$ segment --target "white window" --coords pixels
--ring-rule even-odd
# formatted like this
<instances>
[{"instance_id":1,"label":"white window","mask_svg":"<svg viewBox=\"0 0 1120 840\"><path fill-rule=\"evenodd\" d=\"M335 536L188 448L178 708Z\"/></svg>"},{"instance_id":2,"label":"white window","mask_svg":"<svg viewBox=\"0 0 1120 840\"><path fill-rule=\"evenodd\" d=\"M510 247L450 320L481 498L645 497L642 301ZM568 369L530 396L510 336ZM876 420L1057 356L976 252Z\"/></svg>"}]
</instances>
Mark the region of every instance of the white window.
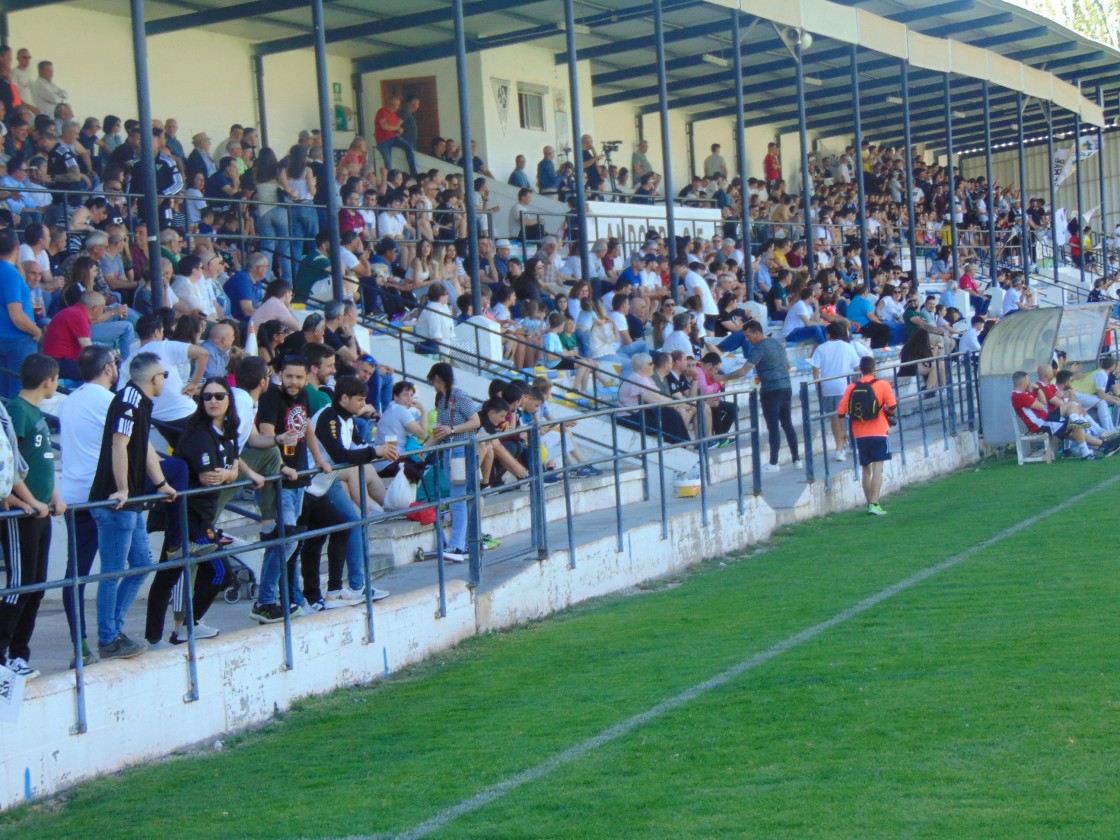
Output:
<instances>
[{"instance_id":1,"label":"white window","mask_svg":"<svg viewBox=\"0 0 1120 840\"><path fill-rule=\"evenodd\" d=\"M545 131L544 103L547 90L538 86L518 83L518 92L519 122L521 129Z\"/></svg>"}]
</instances>

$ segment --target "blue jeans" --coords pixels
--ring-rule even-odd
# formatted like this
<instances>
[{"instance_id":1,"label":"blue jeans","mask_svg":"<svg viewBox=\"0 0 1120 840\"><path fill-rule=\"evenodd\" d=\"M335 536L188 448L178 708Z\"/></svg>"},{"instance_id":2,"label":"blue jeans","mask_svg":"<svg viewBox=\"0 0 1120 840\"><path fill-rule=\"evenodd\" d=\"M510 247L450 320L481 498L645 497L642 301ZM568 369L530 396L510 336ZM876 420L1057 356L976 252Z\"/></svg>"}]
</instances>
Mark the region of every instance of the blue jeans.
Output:
<instances>
[{"instance_id":1,"label":"blue jeans","mask_svg":"<svg viewBox=\"0 0 1120 840\"><path fill-rule=\"evenodd\" d=\"M643 340L635 340L628 344L621 344L617 352L629 358L639 353L647 353L649 352L647 343Z\"/></svg>"},{"instance_id":2,"label":"blue jeans","mask_svg":"<svg viewBox=\"0 0 1120 840\"><path fill-rule=\"evenodd\" d=\"M314 241L320 229L319 215L313 205L301 203L296 203L292 205L290 221L291 234L293 238L291 249L294 262L298 262L304 254L314 247Z\"/></svg>"},{"instance_id":3,"label":"blue jeans","mask_svg":"<svg viewBox=\"0 0 1120 840\"><path fill-rule=\"evenodd\" d=\"M367 385L367 400L378 412L382 412L392 403L392 391L394 383L394 375L381 375L376 367Z\"/></svg>"},{"instance_id":4,"label":"blue jeans","mask_svg":"<svg viewBox=\"0 0 1120 840\"><path fill-rule=\"evenodd\" d=\"M347 574L349 589L361 591L365 582L363 556L362 533L361 528L356 527L351 530L346 558ZM333 483L327 494L327 499L342 517L351 522L358 522L361 518L360 508L350 499L344 488L343 484L340 480Z\"/></svg>"},{"instance_id":5,"label":"blue jeans","mask_svg":"<svg viewBox=\"0 0 1120 840\"><path fill-rule=\"evenodd\" d=\"M97 508L90 511L97 528L97 536L101 559L101 573L124 571L126 564L130 570L152 565L145 520L142 511ZM123 631L124 619L146 576L139 574L124 578L99 581L97 597L98 640L101 645L111 644Z\"/></svg>"},{"instance_id":6,"label":"blue jeans","mask_svg":"<svg viewBox=\"0 0 1120 840\"><path fill-rule=\"evenodd\" d=\"M290 231L287 206L276 206L266 212L259 213L256 218L257 235L261 238L260 249L269 259L271 264L278 261L274 258L279 255L279 277L289 283L294 275L291 257L289 235Z\"/></svg>"},{"instance_id":7,"label":"blue jeans","mask_svg":"<svg viewBox=\"0 0 1120 840\"><path fill-rule=\"evenodd\" d=\"M263 605L279 604L279 582L282 571L285 567L286 556L293 547L290 543L286 552L282 545L267 548L263 559L258 602ZM288 531L296 523L302 510L305 488L290 489L281 487L279 495L280 520ZM288 594L290 598L298 600L299 596L299 586Z\"/></svg>"},{"instance_id":8,"label":"blue jeans","mask_svg":"<svg viewBox=\"0 0 1120 840\"><path fill-rule=\"evenodd\" d=\"M23 333L18 337L7 339L0 342L0 396L11 398L17 396L21 388L20 372L24 358L38 351L38 341Z\"/></svg>"},{"instance_id":9,"label":"blue jeans","mask_svg":"<svg viewBox=\"0 0 1120 840\"><path fill-rule=\"evenodd\" d=\"M818 344L822 344L827 340L827 336L823 327L817 326L805 326L791 330L785 337L785 343L794 344L811 339Z\"/></svg>"},{"instance_id":10,"label":"blue jeans","mask_svg":"<svg viewBox=\"0 0 1120 840\"><path fill-rule=\"evenodd\" d=\"M396 137L391 139L377 144L378 150L384 161L386 168L393 168L392 157L392 149L397 148L402 149L405 153L409 167L410 173L416 173L417 169L413 147L400 137Z\"/></svg>"},{"instance_id":11,"label":"blue jeans","mask_svg":"<svg viewBox=\"0 0 1120 840\"><path fill-rule=\"evenodd\" d=\"M76 511L74 518L74 532L72 536L75 542L76 568L78 576L84 576L89 574L98 549L98 539L97 526L89 511ZM70 589L66 589L63 594L63 604L72 636L76 620L80 623L80 638L84 640L87 636L84 596L85 584L78 586L78 616L74 612ZM74 560L67 551L66 578L73 577L75 572Z\"/></svg>"},{"instance_id":12,"label":"blue jeans","mask_svg":"<svg viewBox=\"0 0 1120 840\"><path fill-rule=\"evenodd\" d=\"M467 509L465 500L461 500L449 502L449 510L451 518L451 535L446 547L463 550L467 549ZM465 459L465 451L462 447L451 450L445 450L441 455L441 469L445 471L448 478L449 488L452 495L461 495L465 493L465 483L451 483L452 472L451 467L452 458L459 460ZM440 528L443 524L443 511L440 515Z\"/></svg>"},{"instance_id":13,"label":"blue jeans","mask_svg":"<svg viewBox=\"0 0 1120 840\"><path fill-rule=\"evenodd\" d=\"M107 346L118 345L123 360L127 360L131 346L137 339L133 324L128 320L111 320L91 325L90 332L90 338L93 343Z\"/></svg>"}]
</instances>

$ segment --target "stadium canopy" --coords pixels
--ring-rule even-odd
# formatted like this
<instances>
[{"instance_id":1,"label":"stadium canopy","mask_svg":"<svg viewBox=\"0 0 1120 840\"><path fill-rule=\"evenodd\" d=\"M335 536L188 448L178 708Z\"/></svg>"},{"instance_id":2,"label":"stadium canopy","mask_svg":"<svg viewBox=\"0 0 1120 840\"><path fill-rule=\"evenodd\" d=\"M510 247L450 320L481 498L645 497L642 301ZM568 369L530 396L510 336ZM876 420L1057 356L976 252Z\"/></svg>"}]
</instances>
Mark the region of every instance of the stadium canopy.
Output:
<instances>
[{"instance_id":1,"label":"stadium canopy","mask_svg":"<svg viewBox=\"0 0 1120 840\"><path fill-rule=\"evenodd\" d=\"M1096 89L1120 86L1115 69L1120 53L1004 0L837 0L785 0L661 0L664 34L667 108L689 112L691 121L735 117L734 49L729 15L740 16L745 124L773 125L784 131L798 128L795 62L783 34L790 26L813 32L815 43L803 55L808 127L821 134L850 132L852 125L852 51L858 60L863 130L886 145L902 145L900 61L908 61L912 141L942 148L945 134L943 74L950 71L957 146L976 145L984 140L979 101L984 80L991 82L992 142L1014 141L1020 124L1016 93L1041 103L1053 102L1053 131L1071 130L1075 112L1088 125L1104 125ZM357 74L432 60L455 58L453 4L440 0L323 0L326 48L351 59ZM632 103L646 114L661 110L657 62L652 61L654 3L625 0L575 2L574 13L578 59L592 62L592 104ZM308 0L151 0L143 3L148 35L207 28L252 41L260 56L315 46ZM554 49L558 65L566 62L564 4L558 0L466 0L462 4L467 52L533 41ZM1027 136L1045 133L1050 118L1043 107L1027 107L1021 120ZM73 5L128 15L131 0L84 0ZM18 11L59 2L55 0L0 0L0 11Z\"/></svg>"}]
</instances>

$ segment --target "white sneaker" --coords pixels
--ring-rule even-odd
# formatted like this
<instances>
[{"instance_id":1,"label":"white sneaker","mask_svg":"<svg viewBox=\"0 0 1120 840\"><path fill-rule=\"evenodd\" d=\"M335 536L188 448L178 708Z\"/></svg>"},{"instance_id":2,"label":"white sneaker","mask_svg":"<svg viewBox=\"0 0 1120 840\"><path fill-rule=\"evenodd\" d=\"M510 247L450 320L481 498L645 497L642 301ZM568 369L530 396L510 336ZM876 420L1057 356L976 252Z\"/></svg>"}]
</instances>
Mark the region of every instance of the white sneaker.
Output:
<instances>
[{"instance_id":1,"label":"white sneaker","mask_svg":"<svg viewBox=\"0 0 1120 840\"><path fill-rule=\"evenodd\" d=\"M40 672L29 665L25 659L18 657L7 660L7 667L19 676L23 677L26 680L30 680L40 676Z\"/></svg>"},{"instance_id":2,"label":"white sneaker","mask_svg":"<svg viewBox=\"0 0 1120 840\"><path fill-rule=\"evenodd\" d=\"M374 588L372 590L372 601L376 602L382 600L386 598L391 594L390 591Z\"/></svg>"},{"instance_id":3,"label":"white sneaker","mask_svg":"<svg viewBox=\"0 0 1120 840\"><path fill-rule=\"evenodd\" d=\"M834 454L834 460L838 462L844 462L848 460L848 456L847 451L843 450L837 450Z\"/></svg>"},{"instance_id":4,"label":"white sneaker","mask_svg":"<svg viewBox=\"0 0 1120 840\"><path fill-rule=\"evenodd\" d=\"M194 626L194 635L196 639L210 639L218 636L220 632L218 629L211 627L199 622Z\"/></svg>"},{"instance_id":5,"label":"white sneaker","mask_svg":"<svg viewBox=\"0 0 1120 840\"><path fill-rule=\"evenodd\" d=\"M796 460L791 463L792 468L799 470L803 468L803 462L800 460Z\"/></svg>"},{"instance_id":6,"label":"white sneaker","mask_svg":"<svg viewBox=\"0 0 1120 840\"><path fill-rule=\"evenodd\" d=\"M359 594L348 589L349 588L327 592L324 601L326 609L333 609L352 606L362 603L364 597Z\"/></svg>"},{"instance_id":7,"label":"white sneaker","mask_svg":"<svg viewBox=\"0 0 1120 840\"><path fill-rule=\"evenodd\" d=\"M768 463L763 465L762 471L768 473L776 473L780 471L780 466L775 464L770 464Z\"/></svg>"}]
</instances>

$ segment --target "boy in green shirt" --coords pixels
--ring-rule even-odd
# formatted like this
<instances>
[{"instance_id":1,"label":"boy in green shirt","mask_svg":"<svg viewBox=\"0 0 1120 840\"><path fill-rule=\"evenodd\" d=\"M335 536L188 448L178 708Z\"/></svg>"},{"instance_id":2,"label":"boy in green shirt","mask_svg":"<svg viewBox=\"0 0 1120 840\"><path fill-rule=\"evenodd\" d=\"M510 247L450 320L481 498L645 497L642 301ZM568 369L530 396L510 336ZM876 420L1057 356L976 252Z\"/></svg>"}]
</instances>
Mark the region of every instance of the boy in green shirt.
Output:
<instances>
[{"instance_id":1,"label":"boy in green shirt","mask_svg":"<svg viewBox=\"0 0 1120 840\"><path fill-rule=\"evenodd\" d=\"M65 512L65 505L59 497L55 485L55 458L49 428L38 405L55 395L58 384L58 362L42 354L33 354L24 359L21 368L21 392L8 403L7 409L18 442L20 454L29 468L24 481L15 483L8 503L30 515L15 520L15 528L0 528L7 565L7 587L13 587L46 582L51 536L50 505L57 516ZM40 673L29 665L30 642L43 593L41 591L10 596L0 601L0 661L28 680Z\"/></svg>"}]
</instances>

